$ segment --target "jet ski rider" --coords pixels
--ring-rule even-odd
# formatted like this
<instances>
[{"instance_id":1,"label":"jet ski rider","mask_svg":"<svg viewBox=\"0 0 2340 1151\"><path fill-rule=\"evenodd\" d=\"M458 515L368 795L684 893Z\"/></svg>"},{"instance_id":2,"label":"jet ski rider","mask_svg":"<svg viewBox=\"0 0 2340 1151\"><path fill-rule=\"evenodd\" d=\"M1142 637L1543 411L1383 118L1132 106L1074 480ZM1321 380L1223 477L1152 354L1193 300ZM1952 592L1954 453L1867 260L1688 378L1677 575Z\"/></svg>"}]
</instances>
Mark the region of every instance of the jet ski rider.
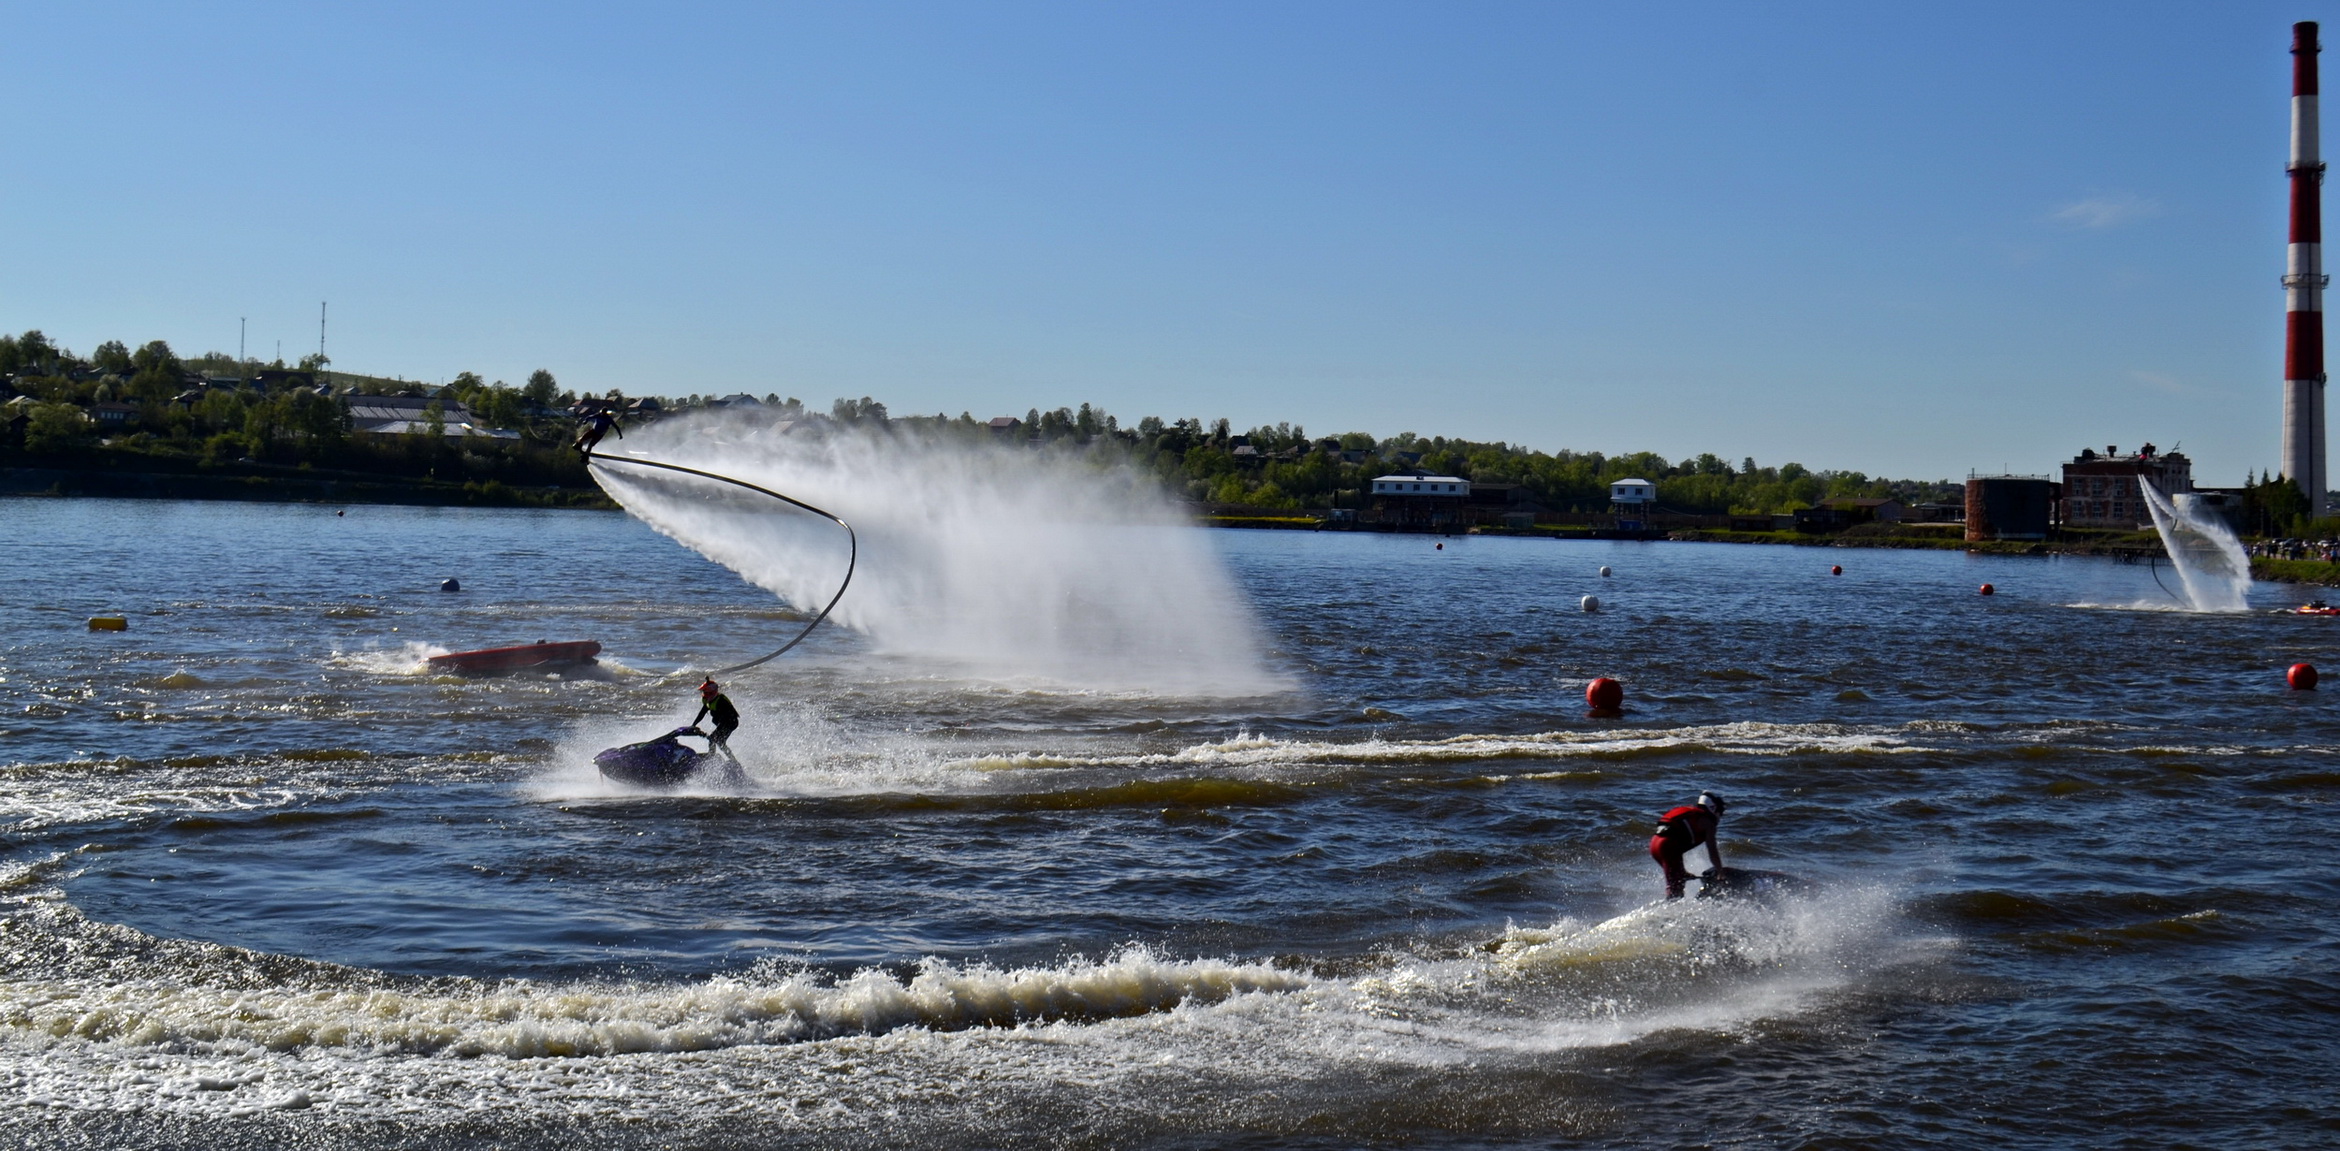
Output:
<instances>
[{"instance_id":1,"label":"jet ski rider","mask_svg":"<svg viewBox=\"0 0 2340 1151\"><path fill-rule=\"evenodd\" d=\"M1649 851L1664 871L1667 900L1681 899L1689 875L1683 867L1684 854L1703 843L1712 866L1718 874L1722 866L1716 841L1717 830L1726 805L1719 796L1702 792L1694 804L1672 808L1661 816L1658 831L1650 840Z\"/></svg>"},{"instance_id":2,"label":"jet ski rider","mask_svg":"<svg viewBox=\"0 0 2340 1151\"><path fill-rule=\"evenodd\" d=\"M740 726L740 717L736 708L720 690L716 682L707 677L698 688L703 704L689 726L696 727L702 719L713 717L714 727L710 740L712 746L721 749L726 757L737 761L728 745L728 737Z\"/></svg>"}]
</instances>

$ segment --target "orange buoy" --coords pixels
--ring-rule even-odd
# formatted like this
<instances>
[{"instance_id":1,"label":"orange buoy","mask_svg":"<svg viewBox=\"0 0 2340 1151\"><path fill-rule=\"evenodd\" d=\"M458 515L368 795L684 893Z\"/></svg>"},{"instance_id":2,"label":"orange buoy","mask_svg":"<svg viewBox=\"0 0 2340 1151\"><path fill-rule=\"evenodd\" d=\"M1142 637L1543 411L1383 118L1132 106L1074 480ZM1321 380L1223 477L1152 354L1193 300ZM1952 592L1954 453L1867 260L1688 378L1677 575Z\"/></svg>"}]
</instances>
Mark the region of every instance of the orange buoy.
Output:
<instances>
[{"instance_id":1,"label":"orange buoy","mask_svg":"<svg viewBox=\"0 0 2340 1151\"><path fill-rule=\"evenodd\" d=\"M1980 585L1979 594L1985 596L1991 596L1995 594L1995 588L1993 584L1987 582Z\"/></svg>"},{"instance_id":2,"label":"orange buoy","mask_svg":"<svg viewBox=\"0 0 2340 1151\"><path fill-rule=\"evenodd\" d=\"M1605 676L1595 678L1588 684L1585 695L1587 703L1596 713L1614 713L1622 706L1623 690L1620 681Z\"/></svg>"},{"instance_id":3,"label":"orange buoy","mask_svg":"<svg viewBox=\"0 0 2340 1151\"><path fill-rule=\"evenodd\" d=\"M2311 691L2316 689L2320 675L2314 665L2302 662L2293 665L2288 669L2286 677L2289 687L2294 690Z\"/></svg>"},{"instance_id":4,"label":"orange buoy","mask_svg":"<svg viewBox=\"0 0 2340 1151\"><path fill-rule=\"evenodd\" d=\"M1843 568L1839 565L1832 565L1830 570L1831 576L1841 576Z\"/></svg>"}]
</instances>

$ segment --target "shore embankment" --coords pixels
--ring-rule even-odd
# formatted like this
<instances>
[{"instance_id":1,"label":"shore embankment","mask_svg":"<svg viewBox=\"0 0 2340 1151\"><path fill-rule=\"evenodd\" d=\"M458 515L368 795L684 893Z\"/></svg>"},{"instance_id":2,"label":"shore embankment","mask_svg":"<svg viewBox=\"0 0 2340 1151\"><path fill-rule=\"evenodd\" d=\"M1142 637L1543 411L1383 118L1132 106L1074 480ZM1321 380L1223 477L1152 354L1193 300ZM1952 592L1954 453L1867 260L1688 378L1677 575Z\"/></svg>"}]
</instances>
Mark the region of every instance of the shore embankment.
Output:
<instances>
[{"instance_id":1,"label":"shore embankment","mask_svg":"<svg viewBox=\"0 0 2340 1151\"><path fill-rule=\"evenodd\" d=\"M1787 531L1735 531L1711 529L1685 529L1647 536L1652 539L1823 548L1878 548L1957 551L1994 555L2087 556L2111 558L2127 562L2167 560L2166 551L2154 533L2108 533L2034 541L1994 540L1969 542L1954 525L1869 525L1838 533L1818 534ZM2252 577L2266 581L2340 587L2340 563L2251 557ZM1218 514L1202 513L1199 521L1214 527L1280 530L1376 530L1369 527L1333 524L1312 515ZM1616 539L1616 533L1600 533L1589 527L1540 525L1533 527L1476 526L1466 534L1561 540Z\"/></svg>"},{"instance_id":2,"label":"shore embankment","mask_svg":"<svg viewBox=\"0 0 2340 1151\"><path fill-rule=\"evenodd\" d=\"M495 480L458 482L250 463L227 468L175 471L64 469L28 467L0 468L0 496L223 500L302 503L576 508L613 511L617 505L597 488L511 486Z\"/></svg>"}]
</instances>

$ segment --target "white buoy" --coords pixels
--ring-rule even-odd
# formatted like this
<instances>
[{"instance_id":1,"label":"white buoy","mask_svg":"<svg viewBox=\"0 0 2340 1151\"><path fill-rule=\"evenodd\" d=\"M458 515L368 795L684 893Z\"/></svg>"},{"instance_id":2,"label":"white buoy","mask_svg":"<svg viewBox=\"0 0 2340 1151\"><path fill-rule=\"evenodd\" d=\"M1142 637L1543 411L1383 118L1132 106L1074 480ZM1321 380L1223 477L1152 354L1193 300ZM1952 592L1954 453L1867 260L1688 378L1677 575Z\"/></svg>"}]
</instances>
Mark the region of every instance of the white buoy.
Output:
<instances>
[{"instance_id":1,"label":"white buoy","mask_svg":"<svg viewBox=\"0 0 2340 1151\"><path fill-rule=\"evenodd\" d=\"M1604 565L1599 568L1599 575L1604 578L1608 578L1612 576L1611 567Z\"/></svg>"},{"instance_id":2,"label":"white buoy","mask_svg":"<svg viewBox=\"0 0 2340 1151\"><path fill-rule=\"evenodd\" d=\"M1600 600L1595 596L1587 595L1582 598L1580 605L1582 611L1588 613L1597 612L1600 607Z\"/></svg>"}]
</instances>

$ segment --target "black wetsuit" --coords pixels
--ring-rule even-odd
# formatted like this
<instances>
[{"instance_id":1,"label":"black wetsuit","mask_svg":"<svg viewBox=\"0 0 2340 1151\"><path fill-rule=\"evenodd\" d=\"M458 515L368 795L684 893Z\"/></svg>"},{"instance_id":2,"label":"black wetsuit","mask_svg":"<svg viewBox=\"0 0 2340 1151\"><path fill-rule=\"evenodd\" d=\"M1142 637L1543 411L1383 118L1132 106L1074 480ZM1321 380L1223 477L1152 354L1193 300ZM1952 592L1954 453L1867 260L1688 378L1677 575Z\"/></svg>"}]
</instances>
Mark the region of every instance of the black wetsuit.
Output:
<instances>
[{"instance_id":1,"label":"black wetsuit","mask_svg":"<svg viewBox=\"0 0 2340 1151\"><path fill-rule=\"evenodd\" d=\"M695 727L701 720L713 716L714 726L711 741L728 752L727 737L741 725L738 711L725 695L718 693L704 698L701 709L691 724Z\"/></svg>"},{"instance_id":2,"label":"black wetsuit","mask_svg":"<svg viewBox=\"0 0 2340 1151\"><path fill-rule=\"evenodd\" d=\"M580 430L575 445L581 452L590 454L610 431L617 430L622 440L622 430L618 428L616 416L609 411L598 411L589 416L587 426Z\"/></svg>"}]
</instances>

